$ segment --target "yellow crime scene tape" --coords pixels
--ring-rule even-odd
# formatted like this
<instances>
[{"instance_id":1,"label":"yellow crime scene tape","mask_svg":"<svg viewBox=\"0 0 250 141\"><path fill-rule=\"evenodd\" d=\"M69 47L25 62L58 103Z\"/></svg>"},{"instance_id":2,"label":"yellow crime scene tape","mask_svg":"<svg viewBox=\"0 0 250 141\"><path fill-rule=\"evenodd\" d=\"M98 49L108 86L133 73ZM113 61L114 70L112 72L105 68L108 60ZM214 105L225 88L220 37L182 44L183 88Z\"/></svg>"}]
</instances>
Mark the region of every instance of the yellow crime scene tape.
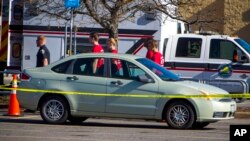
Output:
<instances>
[{"instance_id":1,"label":"yellow crime scene tape","mask_svg":"<svg viewBox=\"0 0 250 141\"><path fill-rule=\"evenodd\" d=\"M4 85L0 85L0 90L13 90L25 92L30 93L51 93L55 94L74 95L78 95L95 96L114 97L125 97L144 98L250 98L250 94L217 94L201 95L203 94L195 95L188 95L170 94L131 94L119 94L109 93L111 94L103 93L98 93L84 92L70 91L66 91L48 90L33 89L25 88L11 88L7 87Z\"/></svg>"}]
</instances>

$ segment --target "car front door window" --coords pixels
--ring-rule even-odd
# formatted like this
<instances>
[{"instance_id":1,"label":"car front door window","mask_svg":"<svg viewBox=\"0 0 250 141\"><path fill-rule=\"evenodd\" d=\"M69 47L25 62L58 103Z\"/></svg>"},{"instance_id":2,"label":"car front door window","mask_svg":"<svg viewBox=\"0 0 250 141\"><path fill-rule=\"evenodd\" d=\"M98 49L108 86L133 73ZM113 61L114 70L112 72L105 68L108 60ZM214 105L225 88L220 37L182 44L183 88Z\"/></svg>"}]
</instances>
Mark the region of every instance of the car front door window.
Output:
<instances>
[{"instance_id":1,"label":"car front door window","mask_svg":"<svg viewBox=\"0 0 250 141\"><path fill-rule=\"evenodd\" d=\"M239 49L233 42L227 40L217 39L212 39L210 45L210 49L209 58L212 59L224 59L229 60L233 62L238 62L242 60L244 55L244 52Z\"/></svg>"},{"instance_id":2,"label":"car front door window","mask_svg":"<svg viewBox=\"0 0 250 141\"><path fill-rule=\"evenodd\" d=\"M112 60L111 62L111 77L114 78L128 79L133 80L138 80L138 76L141 75L146 75L146 72L136 65L130 62L122 60L120 60L119 61L120 63L120 67L117 67L117 65L115 65ZM117 60L119 59L115 59L116 60ZM112 59L113 61L114 59ZM118 68L120 69L117 69Z\"/></svg>"}]
</instances>

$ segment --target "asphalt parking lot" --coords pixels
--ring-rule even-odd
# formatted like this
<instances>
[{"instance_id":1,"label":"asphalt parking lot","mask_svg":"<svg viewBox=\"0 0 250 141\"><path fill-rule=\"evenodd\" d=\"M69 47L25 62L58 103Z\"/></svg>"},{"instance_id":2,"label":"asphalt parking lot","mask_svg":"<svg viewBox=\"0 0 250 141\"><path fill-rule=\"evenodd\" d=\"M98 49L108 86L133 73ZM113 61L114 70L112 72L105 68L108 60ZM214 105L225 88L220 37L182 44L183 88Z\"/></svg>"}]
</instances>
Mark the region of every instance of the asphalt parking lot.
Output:
<instances>
[{"instance_id":1,"label":"asphalt parking lot","mask_svg":"<svg viewBox=\"0 0 250 141\"><path fill-rule=\"evenodd\" d=\"M244 119L240 119L226 120L211 124L205 128L201 130L178 130L170 129L165 123L161 122L149 121L137 120L115 119L101 119L91 118L81 124L75 125L68 123L64 125L53 125L45 124L40 117L38 113L34 114L28 113L21 117L13 117L1 116L8 111L5 109L0 109L0 141L47 141L51 140L56 141L76 141L80 140L93 141L151 141L195 141L229 141L229 128L230 124L250 124L250 118Z\"/></svg>"}]
</instances>

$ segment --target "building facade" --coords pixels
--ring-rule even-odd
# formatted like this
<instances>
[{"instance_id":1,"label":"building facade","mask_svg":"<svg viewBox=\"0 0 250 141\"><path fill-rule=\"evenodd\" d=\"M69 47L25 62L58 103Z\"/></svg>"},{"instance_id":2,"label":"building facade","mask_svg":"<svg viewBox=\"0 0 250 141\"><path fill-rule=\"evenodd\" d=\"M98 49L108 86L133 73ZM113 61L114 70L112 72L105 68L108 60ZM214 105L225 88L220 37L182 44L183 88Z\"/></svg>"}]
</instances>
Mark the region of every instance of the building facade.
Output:
<instances>
[{"instance_id":1,"label":"building facade","mask_svg":"<svg viewBox=\"0 0 250 141\"><path fill-rule=\"evenodd\" d=\"M185 13L182 15L188 20L193 20L198 16L203 20L211 21L215 21L216 19L216 22L206 23L198 23L191 26L193 31L198 30L199 30L201 26L203 30L206 30L218 32L222 34L225 34L233 36L239 36L239 37L244 39L249 42L250 42L250 0L197 0L199 5L195 6L186 6L180 7L181 13Z\"/></svg>"}]
</instances>

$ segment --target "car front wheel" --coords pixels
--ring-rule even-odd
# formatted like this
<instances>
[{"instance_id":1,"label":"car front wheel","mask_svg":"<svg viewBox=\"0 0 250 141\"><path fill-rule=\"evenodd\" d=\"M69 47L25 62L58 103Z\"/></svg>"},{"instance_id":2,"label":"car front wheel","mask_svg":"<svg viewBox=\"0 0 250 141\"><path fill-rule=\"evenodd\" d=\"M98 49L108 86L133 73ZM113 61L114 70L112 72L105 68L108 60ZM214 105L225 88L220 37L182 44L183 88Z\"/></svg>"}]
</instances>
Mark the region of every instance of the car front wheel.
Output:
<instances>
[{"instance_id":1,"label":"car front wheel","mask_svg":"<svg viewBox=\"0 0 250 141\"><path fill-rule=\"evenodd\" d=\"M169 126L176 129L187 129L191 128L195 121L195 114L193 109L190 104L184 101L174 101L167 107L166 114L166 121Z\"/></svg>"},{"instance_id":2,"label":"car front wheel","mask_svg":"<svg viewBox=\"0 0 250 141\"><path fill-rule=\"evenodd\" d=\"M65 123L68 118L69 115L68 106L67 102L62 98L57 96L50 96L52 97L48 97L43 100L42 105L40 109L40 113L43 120L48 123L55 124L60 124Z\"/></svg>"}]
</instances>

